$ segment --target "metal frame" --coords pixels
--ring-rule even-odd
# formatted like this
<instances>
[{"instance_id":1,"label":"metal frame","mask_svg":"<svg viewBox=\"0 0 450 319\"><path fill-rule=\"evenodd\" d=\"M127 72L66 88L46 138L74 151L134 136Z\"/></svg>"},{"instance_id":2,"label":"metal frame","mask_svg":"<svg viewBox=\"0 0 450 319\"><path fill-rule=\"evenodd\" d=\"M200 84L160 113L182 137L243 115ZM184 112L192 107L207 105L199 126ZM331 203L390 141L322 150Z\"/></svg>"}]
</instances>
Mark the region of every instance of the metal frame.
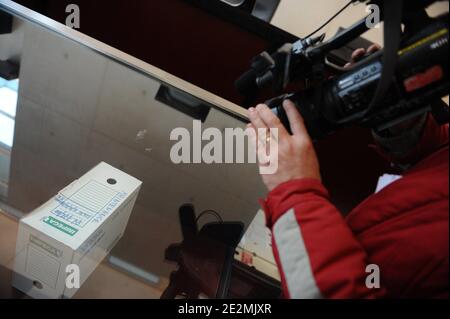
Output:
<instances>
[{"instance_id":1,"label":"metal frame","mask_svg":"<svg viewBox=\"0 0 450 319\"><path fill-rule=\"evenodd\" d=\"M249 120L245 109L229 101L215 95L190 83L168 73L156 67L108 45L51 19L41 14L27 8L10 0L0 0L0 9L17 17L41 27L77 43L136 71L169 86L172 86L195 96L217 109L226 113L240 120L245 121Z\"/></svg>"},{"instance_id":2,"label":"metal frame","mask_svg":"<svg viewBox=\"0 0 450 319\"><path fill-rule=\"evenodd\" d=\"M277 9L278 9L280 2L280 0L257 0L254 7L252 14L252 15L257 17L263 20L263 21L270 22L275 14Z\"/></svg>"},{"instance_id":3,"label":"metal frame","mask_svg":"<svg viewBox=\"0 0 450 319\"><path fill-rule=\"evenodd\" d=\"M3 34L9 34L12 30L12 16L4 12L0 11L0 35Z\"/></svg>"},{"instance_id":4,"label":"metal frame","mask_svg":"<svg viewBox=\"0 0 450 319\"><path fill-rule=\"evenodd\" d=\"M229 5L234 7L238 7L244 3L246 1L244 0L219 0Z\"/></svg>"}]
</instances>

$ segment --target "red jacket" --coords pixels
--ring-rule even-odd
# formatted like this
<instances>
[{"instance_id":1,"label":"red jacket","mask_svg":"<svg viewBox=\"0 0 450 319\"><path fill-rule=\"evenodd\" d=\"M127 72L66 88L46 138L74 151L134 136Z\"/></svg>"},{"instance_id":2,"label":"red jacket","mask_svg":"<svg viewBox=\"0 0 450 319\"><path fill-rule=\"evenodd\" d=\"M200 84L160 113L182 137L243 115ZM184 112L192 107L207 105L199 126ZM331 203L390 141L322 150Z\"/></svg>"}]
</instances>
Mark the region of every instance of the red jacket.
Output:
<instances>
[{"instance_id":1,"label":"red jacket","mask_svg":"<svg viewBox=\"0 0 450 319\"><path fill-rule=\"evenodd\" d=\"M448 297L449 251L449 173L448 126L429 125L417 150L429 152L434 147L434 152L419 162L400 179L367 199L351 212L346 221L330 201L327 190L318 180L294 180L281 185L270 193L266 201L262 203L267 219L267 224L273 231L273 250L281 275L284 294L289 298L376 298L380 297L407 298L420 297L433 298ZM366 267L373 264L378 265L380 273L380 288L369 289L366 284L368 273Z\"/></svg>"}]
</instances>

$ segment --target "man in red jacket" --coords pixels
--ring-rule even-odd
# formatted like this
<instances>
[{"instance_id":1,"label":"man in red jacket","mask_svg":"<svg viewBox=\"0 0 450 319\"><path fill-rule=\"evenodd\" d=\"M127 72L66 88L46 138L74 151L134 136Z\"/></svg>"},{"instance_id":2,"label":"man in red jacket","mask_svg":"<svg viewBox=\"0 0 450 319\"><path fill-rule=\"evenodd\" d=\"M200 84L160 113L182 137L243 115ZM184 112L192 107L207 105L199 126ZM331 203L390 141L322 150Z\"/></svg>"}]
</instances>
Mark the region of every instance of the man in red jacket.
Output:
<instances>
[{"instance_id":1,"label":"man in red jacket","mask_svg":"<svg viewBox=\"0 0 450 319\"><path fill-rule=\"evenodd\" d=\"M402 177L368 198L350 213L346 220L330 201L328 193L321 181L318 159L302 118L293 103L286 101L284 107L288 115L293 135L289 134L278 119L266 105L260 105L248 111L254 129L278 129L278 171L274 174L261 176L270 192L262 205L266 214L267 224L273 232L273 250L280 272L284 294L288 298L418 298L448 298L449 266L449 216L448 125L439 126L429 114L382 135L375 134L375 139L382 153L390 160L408 168ZM376 276L379 270L380 286L368 279L372 274Z\"/></svg>"}]
</instances>

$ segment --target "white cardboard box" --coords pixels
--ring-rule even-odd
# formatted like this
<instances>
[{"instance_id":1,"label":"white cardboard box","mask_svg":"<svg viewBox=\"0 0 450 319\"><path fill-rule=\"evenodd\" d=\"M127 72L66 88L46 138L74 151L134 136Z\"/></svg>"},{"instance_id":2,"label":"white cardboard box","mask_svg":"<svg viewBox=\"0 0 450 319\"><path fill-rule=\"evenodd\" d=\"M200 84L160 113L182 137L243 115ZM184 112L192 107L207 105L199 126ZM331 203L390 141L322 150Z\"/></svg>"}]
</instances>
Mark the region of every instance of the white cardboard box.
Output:
<instances>
[{"instance_id":1,"label":"white cardboard box","mask_svg":"<svg viewBox=\"0 0 450 319\"><path fill-rule=\"evenodd\" d=\"M80 287L123 235L142 183L135 178L103 162L62 190L57 195L25 217L20 221L16 248L14 268L13 286L34 298L71 298L78 289L66 287L66 279L73 270L68 271L67 265L76 265L80 269Z\"/></svg>"}]
</instances>

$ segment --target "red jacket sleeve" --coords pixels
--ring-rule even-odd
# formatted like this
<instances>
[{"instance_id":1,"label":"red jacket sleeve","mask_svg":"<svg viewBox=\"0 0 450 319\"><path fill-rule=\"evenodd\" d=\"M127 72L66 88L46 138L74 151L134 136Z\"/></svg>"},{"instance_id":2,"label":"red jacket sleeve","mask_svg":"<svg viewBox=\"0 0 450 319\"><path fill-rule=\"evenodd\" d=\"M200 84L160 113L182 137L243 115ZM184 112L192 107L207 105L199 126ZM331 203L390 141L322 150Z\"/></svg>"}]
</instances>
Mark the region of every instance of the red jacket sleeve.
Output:
<instances>
[{"instance_id":1,"label":"red jacket sleeve","mask_svg":"<svg viewBox=\"0 0 450 319\"><path fill-rule=\"evenodd\" d=\"M279 268L285 297L290 298L375 298L382 297L387 293L382 289L369 289L366 285L366 268L370 263L364 250L353 235L339 211L330 203L328 192L318 180L304 179L287 182L281 185L270 193L266 201L261 203L264 207L266 215L268 227L272 229L273 247L275 258Z\"/></svg>"}]
</instances>

